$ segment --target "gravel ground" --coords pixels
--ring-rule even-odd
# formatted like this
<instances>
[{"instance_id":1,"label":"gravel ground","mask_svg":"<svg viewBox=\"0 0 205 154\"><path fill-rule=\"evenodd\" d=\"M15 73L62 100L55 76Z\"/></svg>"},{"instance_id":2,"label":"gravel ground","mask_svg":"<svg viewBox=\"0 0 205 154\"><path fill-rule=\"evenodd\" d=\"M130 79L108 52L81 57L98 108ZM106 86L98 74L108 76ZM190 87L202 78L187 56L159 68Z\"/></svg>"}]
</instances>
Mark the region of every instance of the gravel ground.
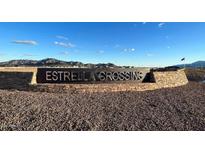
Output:
<instances>
[{"instance_id":1,"label":"gravel ground","mask_svg":"<svg viewBox=\"0 0 205 154\"><path fill-rule=\"evenodd\" d=\"M174 88L162 89L153 91L137 92L132 92L92 93L66 93L62 94L58 93L34 92L0 90L0 130L205 130L205 84L201 84L192 82L185 86Z\"/></svg>"}]
</instances>

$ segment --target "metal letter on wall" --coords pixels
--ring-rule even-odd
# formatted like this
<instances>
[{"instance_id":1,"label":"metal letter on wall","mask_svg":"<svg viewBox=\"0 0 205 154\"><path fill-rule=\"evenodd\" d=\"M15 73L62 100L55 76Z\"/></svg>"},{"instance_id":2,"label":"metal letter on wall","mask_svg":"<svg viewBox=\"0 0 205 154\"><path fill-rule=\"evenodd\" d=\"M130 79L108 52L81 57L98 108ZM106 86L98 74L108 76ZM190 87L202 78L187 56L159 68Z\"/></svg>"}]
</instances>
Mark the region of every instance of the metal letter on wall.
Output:
<instances>
[{"instance_id":1,"label":"metal letter on wall","mask_svg":"<svg viewBox=\"0 0 205 154\"><path fill-rule=\"evenodd\" d=\"M38 68L37 75L37 83L114 83L135 82L142 82L149 71L148 69L136 68L127 68L129 69L121 68L98 68L94 69L84 68Z\"/></svg>"}]
</instances>

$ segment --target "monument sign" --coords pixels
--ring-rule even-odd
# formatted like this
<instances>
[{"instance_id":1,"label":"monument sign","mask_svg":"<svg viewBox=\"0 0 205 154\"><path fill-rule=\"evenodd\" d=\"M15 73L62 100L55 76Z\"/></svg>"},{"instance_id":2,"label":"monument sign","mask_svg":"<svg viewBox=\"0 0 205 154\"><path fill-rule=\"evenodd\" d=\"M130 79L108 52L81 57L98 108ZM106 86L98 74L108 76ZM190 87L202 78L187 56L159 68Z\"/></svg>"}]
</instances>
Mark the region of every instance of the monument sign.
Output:
<instances>
[{"instance_id":1,"label":"monument sign","mask_svg":"<svg viewBox=\"0 0 205 154\"><path fill-rule=\"evenodd\" d=\"M37 79L37 83L101 83L122 82L142 82L149 71L145 69L130 68L126 69L122 68L98 68L94 69L84 68L38 68Z\"/></svg>"}]
</instances>

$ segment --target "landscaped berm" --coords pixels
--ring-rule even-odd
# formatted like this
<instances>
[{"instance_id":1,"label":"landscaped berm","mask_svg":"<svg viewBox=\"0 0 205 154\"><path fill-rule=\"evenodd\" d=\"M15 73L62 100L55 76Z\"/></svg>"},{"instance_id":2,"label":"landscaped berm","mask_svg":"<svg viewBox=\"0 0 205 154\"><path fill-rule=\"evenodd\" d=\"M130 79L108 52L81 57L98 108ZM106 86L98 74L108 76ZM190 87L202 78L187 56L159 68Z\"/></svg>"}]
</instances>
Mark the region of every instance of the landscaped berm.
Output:
<instances>
[{"instance_id":1,"label":"landscaped berm","mask_svg":"<svg viewBox=\"0 0 205 154\"><path fill-rule=\"evenodd\" d=\"M173 71L167 71L153 70L148 73L148 79L141 83L129 82L99 83L79 84L71 83L67 84L45 83L38 83L36 78L38 73L38 69L34 67L33 68L25 67L8 68L2 67L0 71L0 130L205 130L205 84L194 81L188 82L186 75L183 69Z\"/></svg>"}]
</instances>

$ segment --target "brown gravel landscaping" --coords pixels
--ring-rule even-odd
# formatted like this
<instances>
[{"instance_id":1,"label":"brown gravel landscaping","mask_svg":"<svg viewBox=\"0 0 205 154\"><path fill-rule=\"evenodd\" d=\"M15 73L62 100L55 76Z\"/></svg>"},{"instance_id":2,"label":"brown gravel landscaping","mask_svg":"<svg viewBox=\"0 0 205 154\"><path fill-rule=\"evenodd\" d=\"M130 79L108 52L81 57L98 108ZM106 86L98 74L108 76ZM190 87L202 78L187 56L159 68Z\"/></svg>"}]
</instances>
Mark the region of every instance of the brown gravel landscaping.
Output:
<instances>
[{"instance_id":1,"label":"brown gravel landscaping","mask_svg":"<svg viewBox=\"0 0 205 154\"><path fill-rule=\"evenodd\" d=\"M114 92L92 92L60 93L34 92L29 91L7 90L0 90L0 130L205 130L205 84L191 82L184 86L173 88L162 89L151 91L138 92L134 91Z\"/></svg>"}]
</instances>

